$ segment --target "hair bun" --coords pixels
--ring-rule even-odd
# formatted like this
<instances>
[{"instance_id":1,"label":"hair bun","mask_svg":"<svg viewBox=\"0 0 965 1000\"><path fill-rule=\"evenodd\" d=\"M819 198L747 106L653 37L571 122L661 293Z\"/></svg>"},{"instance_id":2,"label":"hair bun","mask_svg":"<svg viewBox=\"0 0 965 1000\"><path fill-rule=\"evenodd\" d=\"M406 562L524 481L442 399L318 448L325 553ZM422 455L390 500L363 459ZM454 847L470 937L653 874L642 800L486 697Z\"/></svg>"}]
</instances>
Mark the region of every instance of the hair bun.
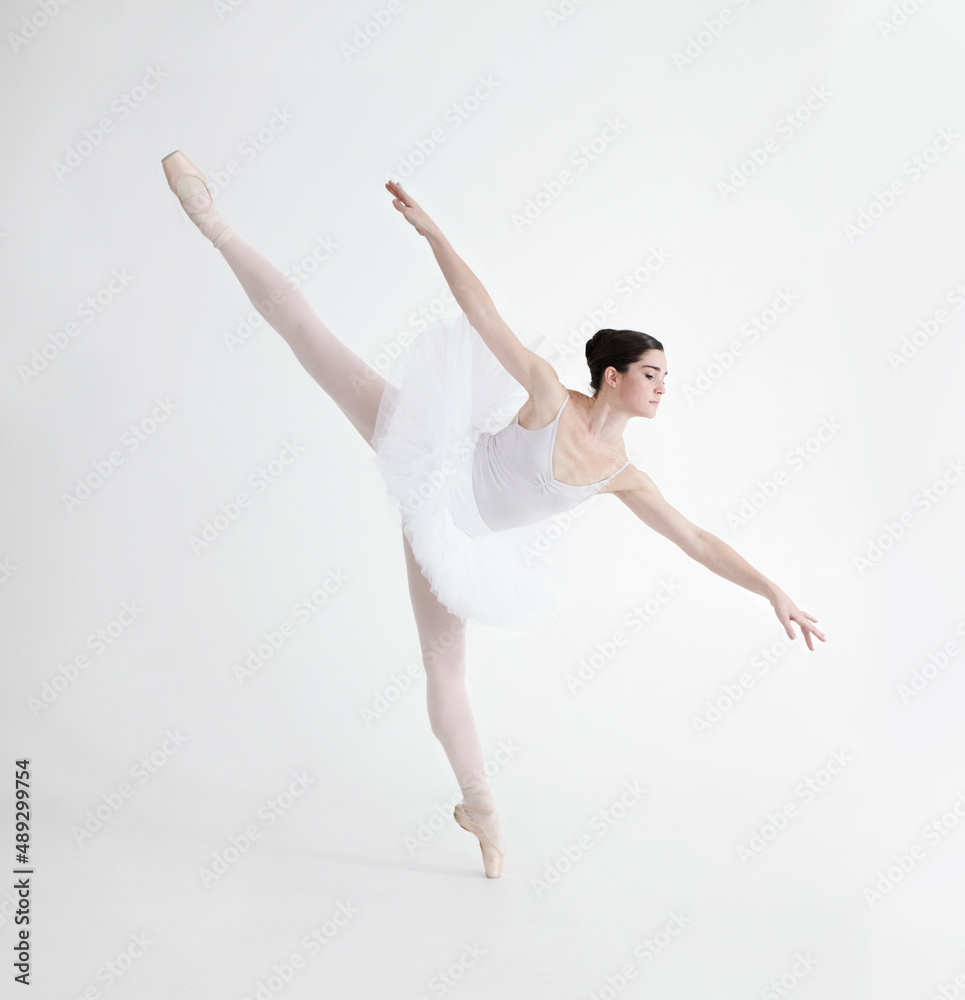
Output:
<instances>
[{"instance_id":1,"label":"hair bun","mask_svg":"<svg viewBox=\"0 0 965 1000\"><path fill-rule=\"evenodd\" d=\"M585 348L585 354L588 364L592 361L593 356L597 354L610 330L602 329L596 332L587 342Z\"/></svg>"}]
</instances>

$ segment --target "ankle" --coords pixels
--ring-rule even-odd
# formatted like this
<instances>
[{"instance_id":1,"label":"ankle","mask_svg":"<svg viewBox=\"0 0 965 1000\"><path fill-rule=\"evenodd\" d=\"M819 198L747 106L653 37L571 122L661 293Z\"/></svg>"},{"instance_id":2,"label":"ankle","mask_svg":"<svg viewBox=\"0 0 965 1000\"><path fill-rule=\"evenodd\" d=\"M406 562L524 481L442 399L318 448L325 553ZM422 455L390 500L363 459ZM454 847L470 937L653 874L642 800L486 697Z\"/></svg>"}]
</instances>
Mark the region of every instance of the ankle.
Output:
<instances>
[{"instance_id":1,"label":"ankle","mask_svg":"<svg viewBox=\"0 0 965 1000\"><path fill-rule=\"evenodd\" d=\"M490 788L477 786L462 787L463 804L466 809L478 813L495 815L495 799Z\"/></svg>"},{"instance_id":2,"label":"ankle","mask_svg":"<svg viewBox=\"0 0 965 1000\"><path fill-rule=\"evenodd\" d=\"M198 227L204 236L211 240L214 247L220 249L234 234L217 209L211 196L207 189L203 188L181 199L183 208L190 218Z\"/></svg>"},{"instance_id":3,"label":"ankle","mask_svg":"<svg viewBox=\"0 0 965 1000\"><path fill-rule=\"evenodd\" d=\"M502 824L491 792L469 791L464 790L464 796L462 805L467 817L486 831L500 849L504 849L504 843L502 839Z\"/></svg>"}]
</instances>

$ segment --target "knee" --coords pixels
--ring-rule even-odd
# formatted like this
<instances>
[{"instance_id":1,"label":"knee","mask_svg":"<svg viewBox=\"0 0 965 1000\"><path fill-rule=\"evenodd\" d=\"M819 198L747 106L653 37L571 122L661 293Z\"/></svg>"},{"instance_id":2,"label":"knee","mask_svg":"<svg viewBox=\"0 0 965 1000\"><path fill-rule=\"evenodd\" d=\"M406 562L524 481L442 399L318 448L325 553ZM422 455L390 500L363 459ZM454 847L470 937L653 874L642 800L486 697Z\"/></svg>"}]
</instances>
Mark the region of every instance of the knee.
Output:
<instances>
[{"instance_id":1,"label":"knee","mask_svg":"<svg viewBox=\"0 0 965 1000\"><path fill-rule=\"evenodd\" d=\"M264 318L270 320L278 307L283 305L296 290L295 286L289 279L285 279L273 287L268 296L255 303L258 310Z\"/></svg>"},{"instance_id":2,"label":"knee","mask_svg":"<svg viewBox=\"0 0 965 1000\"><path fill-rule=\"evenodd\" d=\"M465 620L457 620L457 624L444 630L436 632L431 639L422 643L421 650L423 663L427 673L434 668L449 671L457 668L464 668L466 647Z\"/></svg>"},{"instance_id":3,"label":"knee","mask_svg":"<svg viewBox=\"0 0 965 1000\"><path fill-rule=\"evenodd\" d=\"M464 655L460 652L448 652L444 655L423 655L423 663L429 684L435 681L463 681L465 677L466 664Z\"/></svg>"}]
</instances>

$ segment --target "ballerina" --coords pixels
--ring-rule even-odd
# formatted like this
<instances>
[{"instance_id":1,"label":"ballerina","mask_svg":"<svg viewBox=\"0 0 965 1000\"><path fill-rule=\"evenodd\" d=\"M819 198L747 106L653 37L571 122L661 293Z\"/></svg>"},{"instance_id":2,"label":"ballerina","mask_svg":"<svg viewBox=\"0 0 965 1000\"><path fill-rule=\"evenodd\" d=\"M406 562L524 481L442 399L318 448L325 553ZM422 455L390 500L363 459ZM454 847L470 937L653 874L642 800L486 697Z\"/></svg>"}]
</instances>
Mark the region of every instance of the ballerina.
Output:
<instances>
[{"instance_id":1,"label":"ballerina","mask_svg":"<svg viewBox=\"0 0 965 1000\"><path fill-rule=\"evenodd\" d=\"M483 286L427 214L395 180L385 183L394 207L427 240L461 311L459 317L437 321L417 336L396 365L397 384L378 375L329 330L290 280L230 228L217 210L201 172L179 149L161 160L166 178L190 218L223 256L256 309L285 340L303 367L326 391L374 451L373 460L400 515L408 585L425 667L430 727L444 749L462 793L453 818L479 840L486 877L501 876L506 846L465 685L466 626L470 620L503 627L533 628L560 620L569 592L551 559L533 553L528 541L532 526L599 493L613 493L644 522L715 573L767 599L791 640L796 624L812 652L812 636L827 641L812 617L718 537L694 525L665 500L651 479L627 460L622 435L631 417L654 418L666 388L666 357L660 341L633 330L598 330L585 346L592 396L564 387L551 363L523 345L499 314Z\"/></svg>"}]
</instances>

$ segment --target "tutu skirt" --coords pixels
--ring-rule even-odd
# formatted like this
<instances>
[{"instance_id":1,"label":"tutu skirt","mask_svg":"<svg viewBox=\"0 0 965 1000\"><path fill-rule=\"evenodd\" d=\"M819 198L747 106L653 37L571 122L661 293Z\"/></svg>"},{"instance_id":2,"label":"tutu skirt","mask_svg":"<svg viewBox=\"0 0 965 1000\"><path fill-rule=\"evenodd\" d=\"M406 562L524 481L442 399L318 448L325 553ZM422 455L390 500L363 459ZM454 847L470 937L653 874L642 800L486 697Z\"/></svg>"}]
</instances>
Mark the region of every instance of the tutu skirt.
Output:
<instances>
[{"instance_id":1,"label":"tutu skirt","mask_svg":"<svg viewBox=\"0 0 965 1000\"><path fill-rule=\"evenodd\" d=\"M561 619L570 595L567 570L540 545L540 523L494 532L481 519L472 494L473 455L479 436L505 428L529 394L502 366L462 312L456 317L437 320L415 337L388 374L373 436L374 462L392 504L400 513L403 531L434 595L454 614L480 624L526 630L546 626Z\"/></svg>"}]
</instances>

